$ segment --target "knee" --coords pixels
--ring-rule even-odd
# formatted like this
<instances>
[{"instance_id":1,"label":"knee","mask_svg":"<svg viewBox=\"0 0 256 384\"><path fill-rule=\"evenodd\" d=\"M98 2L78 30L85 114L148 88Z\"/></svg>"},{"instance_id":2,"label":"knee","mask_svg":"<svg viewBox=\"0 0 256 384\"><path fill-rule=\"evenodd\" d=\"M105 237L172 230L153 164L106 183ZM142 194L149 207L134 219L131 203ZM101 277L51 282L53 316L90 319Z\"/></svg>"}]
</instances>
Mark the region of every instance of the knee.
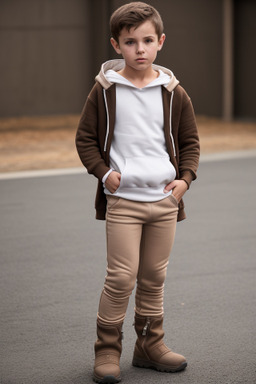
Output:
<instances>
[{"instance_id":1,"label":"knee","mask_svg":"<svg viewBox=\"0 0 256 384\"><path fill-rule=\"evenodd\" d=\"M136 277L129 273L125 272L119 272L114 275L110 274L108 274L106 278L104 287L106 291L108 291L112 293L112 295L115 294L123 297L130 296L135 286L136 281Z\"/></svg>"},{"instance_id":2,"label":"knee","mask_svg":"<svg viewBox=\"0 0 256 384\"><path fill-rule=\"evenodd\" d=\"M164 284L165 279L166 275L165 273L157 273L153 276L148 277L145 277L138 279L137 286L138 284L139 289L147 291L153 291L157 292L163 290Z\"/></svg>"}]
</instances>

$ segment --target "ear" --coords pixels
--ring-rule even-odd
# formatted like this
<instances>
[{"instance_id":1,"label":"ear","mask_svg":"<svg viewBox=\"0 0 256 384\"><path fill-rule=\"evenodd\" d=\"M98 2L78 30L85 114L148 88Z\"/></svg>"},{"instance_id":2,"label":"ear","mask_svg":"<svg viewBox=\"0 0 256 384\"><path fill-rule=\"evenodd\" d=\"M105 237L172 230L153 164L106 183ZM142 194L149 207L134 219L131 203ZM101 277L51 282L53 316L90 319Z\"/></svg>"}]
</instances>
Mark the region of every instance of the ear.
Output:
<instances>
[{"instance_id":1,"label":"ear","mask_svg":"<svg viewBox=\"0 0 256 384\"><path fill-rule=\"evenodd\" d=\"M119 43L113 38L110 39L111 44L116 52L117 54L121 54L121 51L119 47Z\"/></svg>"},{"instance_id":2,"label":"ear","mask_svg":"<svg viewBox=\"0 0 256 384\"><path fill-rule=\"evenodd\" d=\"M162 34L158 42L158 51L160 51L162 49L164 42L166 38L166 35L164 34Z\"/></svg>"}]
</instances>

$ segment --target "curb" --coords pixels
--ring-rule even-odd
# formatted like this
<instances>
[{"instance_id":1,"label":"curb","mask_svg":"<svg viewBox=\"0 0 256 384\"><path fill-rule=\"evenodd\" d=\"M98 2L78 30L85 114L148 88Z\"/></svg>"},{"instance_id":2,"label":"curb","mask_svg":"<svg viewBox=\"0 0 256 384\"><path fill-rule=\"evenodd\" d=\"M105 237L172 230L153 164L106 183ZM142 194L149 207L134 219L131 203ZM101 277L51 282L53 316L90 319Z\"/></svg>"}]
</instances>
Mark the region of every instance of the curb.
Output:
<instances>
[{"instance_id":1,"label":"curb","mask_svg":"<svg viewBox=\"0 0 256 384\"><path fill-rule=\"evenodd\" d=\"M24 171L14 172L0 173L0 180L7 180L25 178L45 177L54 176L70 175L87 174L87 170L83 167L78 167L74 168L54 169ZM231 151L218 153L206 154L202 154L200 157L200 163L237 159L256 157L256 149L250 149L252 150L235 151Z\"/></svg>"}]
</instances>

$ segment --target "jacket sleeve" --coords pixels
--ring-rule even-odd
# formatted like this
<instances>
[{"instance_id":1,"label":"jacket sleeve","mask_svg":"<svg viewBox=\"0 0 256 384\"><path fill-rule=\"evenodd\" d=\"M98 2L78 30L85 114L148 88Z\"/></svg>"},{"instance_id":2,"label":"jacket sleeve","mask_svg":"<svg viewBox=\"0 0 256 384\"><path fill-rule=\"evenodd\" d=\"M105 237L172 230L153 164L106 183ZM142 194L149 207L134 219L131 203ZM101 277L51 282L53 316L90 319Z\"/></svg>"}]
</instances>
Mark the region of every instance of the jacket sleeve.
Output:
<instances>
[{"instance_id":1,"label":"jacket sleeve","mask_svg":"<svg viewBox=\"0 0 256 384\"><path fill-rule=\"evenodd\" d=\"M193 180L197 177L196 173L198 166L199 162L200 148L199 139L195 116L193 107L190 99L186 93L185 95L185 99L183 103L180 120L179 129L178 139L179 145L179 178L184 180L188 184L188 189Z\"/></svg>"},{"instance_id":2,"label":"jacket sleeve","mask_svg":"<svg viewBox=\"0 0 256 384\"><path fill-rule=\"evenodd\" d=\"M108 172L110 168L106 164L104 157L104 151L101 144L104 142L104 137L100 137L100 132L103 132L99 128L98 103L97 90L95 86L90 93L87 99L83 109L77 131L76 138L76 147L80 158L83 164L87 169L88 173L92 174L100 180Z\"/></svg>"}]
</instances>

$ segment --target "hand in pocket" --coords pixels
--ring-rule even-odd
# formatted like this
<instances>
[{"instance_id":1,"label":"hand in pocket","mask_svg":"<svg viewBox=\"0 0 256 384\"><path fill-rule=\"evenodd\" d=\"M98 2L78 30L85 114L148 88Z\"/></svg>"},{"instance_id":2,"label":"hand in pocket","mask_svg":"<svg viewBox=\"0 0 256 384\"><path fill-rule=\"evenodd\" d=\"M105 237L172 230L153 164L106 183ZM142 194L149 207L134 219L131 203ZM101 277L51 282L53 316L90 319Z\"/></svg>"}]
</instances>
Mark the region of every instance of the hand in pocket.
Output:
<instances>
[{"instance_id":1,"label":"hand in pocket","mask_svg":"<svg viewBox=\"0 0 256 384\"><path fill-rule=\"evenodd\" d=\"M105 186L112 194L116 192L116 191L120 185L121 178L121 174L115 171L112 171L107 178L105 182Z\"/></svg>"},{"instance_id":2,"label":"hand in pocket","mask_svg":"<svg viewBox=\"0 0 256 384\"><path fill-rule=\"evenodd\" d=\"M187 191L188 187L187 183L183 180L175 180L168 184L167 184L165 188L164 187L164 192L167 193L171 191L172 189L172 194L179 203L186 191Z\"/></svg>"}]
</instances>

